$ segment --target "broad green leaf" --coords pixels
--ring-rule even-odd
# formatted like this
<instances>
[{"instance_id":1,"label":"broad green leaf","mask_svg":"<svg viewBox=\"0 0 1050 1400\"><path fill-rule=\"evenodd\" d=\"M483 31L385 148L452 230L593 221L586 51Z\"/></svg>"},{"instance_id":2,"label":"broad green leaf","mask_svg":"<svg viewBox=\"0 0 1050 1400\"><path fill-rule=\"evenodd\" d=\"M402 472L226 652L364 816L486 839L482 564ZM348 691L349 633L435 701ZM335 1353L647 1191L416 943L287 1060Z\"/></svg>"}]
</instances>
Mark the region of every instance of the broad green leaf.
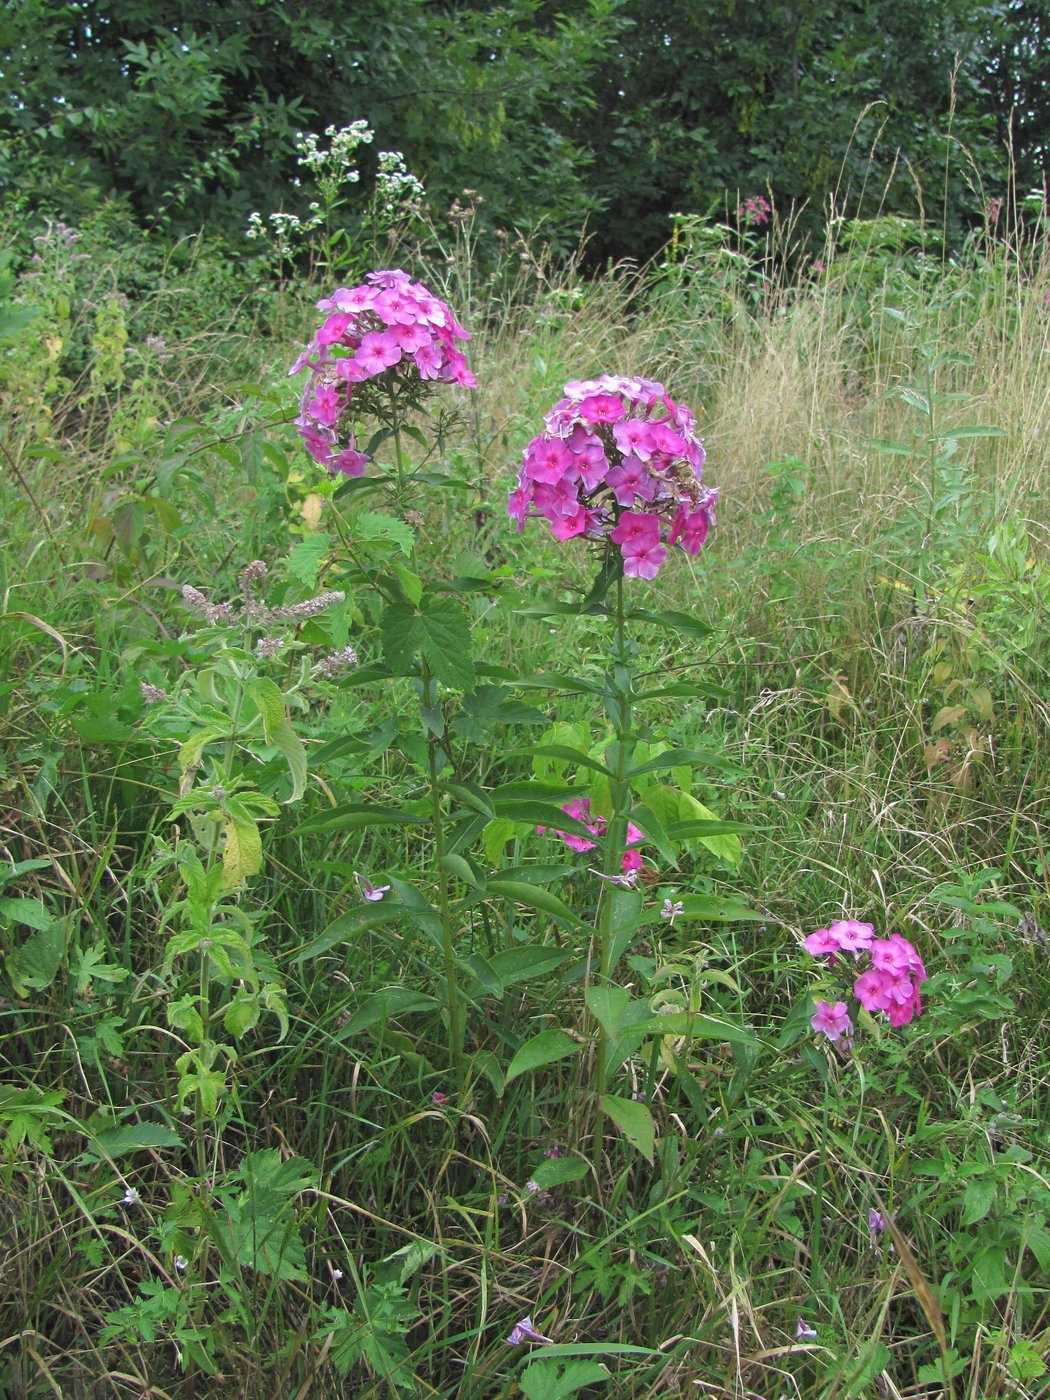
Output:
<instances>
[{"instance_id":1,"label":"broad green leaf","mask_svg":"<svg viewBox=\"0 0 1050 1400\"><path fill-rule=\"evenodd\" d=\"M664 1035L683 1036L689 1039L702 1039L728 1042L743 1045L755 1049L759 1048L759 1043L755 1036L740 1026L701 1013L683 1012L672 1012L667 1014L651 1016L631 1028L649 1035Z\"/></svg>"},{"instance_id":2,"label":"broad green leaf","mask_svg":"<svg viewBox=\"0 0 1050 1400\"><path fill-rule=\"evenodd\" d=\"M570 950L543 945L522 945L501 950L489 958L489 964L505 988L515 983L545 976L566 961L571 954Z\"/></svg>"},{"instance_id":3,"label":"broad green leaf","mask_svg":"<svg viewBox=\"0 0 1050 1400\"><path fill-rule=\"evenodd\" d=\"M624 1014L631 1000L631 994L627 989L619 986L592 986L585 992L585 1001L588 1009L598 1022L607 1038L611 1040L618 1034Z\"/></svg>"},{"instance_id":4,"label":"broad green leaf","mask_svg":"<svg viewBox=\"0 0 1050 1400\"><path fill-rule=\"evenodd\" d=\"M44 990L53 983L61 966L65 949L64 931L61 922L49 920L48 925L34 933L14 951L8 961L13 981L17 981L19 994L24 996L26 990Z\"/></svg>"},{"instance_id":5,"label":"broad green leaf","mask_svg":"<svg viewBox=\"0 0 1050 1400\"><path fill-rule=\"evenodd\" d=\"M390 604L383 612L381 631L385 659L394 670L410 675L417 657L424 658L433 675L448 685L468 692L474 685L475 673L471 658L472 642L468 616L458 604L446 598L424 595L418 610L401 603Z\"/></svg>"},{"instance_id":6,"label":"broad green leaf","mask_svg":"<svg viewBox=\"0 0 1050 1400\"><path fill-rule=\"evenodd\" d=\"M711 635L713 628L689 614L676 610L651 611L642 609L631 609L625 614L628 619L648 622L661 626L668 627L700 637Z\"/></svg>"},{"instance_id":7,"label":"broad green leaf","mask_svg":"<svg viewBox=\"0 0 1050 1400\"><path fill-rule=\"evenodd\" d=\"M280 751L285 759L292 784L292 791L286 802L290 804L299 800L305 791L308 773L307 758L305 749L298 735L290 723L285 721L276 727L270 736L269 742Z\"/></svg>"},{"instance_id":8,"label":"broad green leaf","mask_svg":"<svg viewBox=\"0 0 1050 1400\"><path fill-rule=\"evenodd\" d=\"M40 900L36 898L12 897L1 897L0 902L0 916L18 924L38 930L49 929L53 922L53 917Z\"/></svg>"},{"instance_id":9,"label":"broad green leaf","mask_svg":"<svg viewBox=\"0 0 1050 1400\"><path fill-rule=\"evenodd\" d=\"M966 1226L972 1225L986 1217L995 1200L998 1188L994 1177L982 1176L969 1181L964 1192L961 1225Z\"/></svg>"},{"instance_id":10,"label":"broad green leaf","mask_svg":"<svg viewBox=\"0 0 1050 1400\"><path fill-rule=\"evenodd\" d=\"M631 781L643 775L668 770L679 766L686 767L717 764L724 760L722 755L702 750L669 749L631 769L626 773L626 777Z\"/></svg>"},{"instance_id":11,"label":"broad green leaf","mask_svg":"<svg viewBox=\"0 0 1050 1400\"><path fill-rule=\"evenodd\" d=\"M322 531L307 535L290 550L288 557L288 568L293 577L311 589L315 589L322 560L329 550L330 538L328 533Z\"/></svg>"},{"instance_id":12,"label":"broad green leaf","mask_svg":"<svg viewBox=\"0 0 1050 1400\"><path fill-rule=\"evenodd\" d=\"M582 1359L570 1360L563 1363L552 1357L530 1363L519 1376L520 1391L529 1400L570 1400L586 1387L608 1381L611 1375L605 1366L595 1361Z\"/></svg>"},{"instance_id":13,"label":"broad green leaf","mask_svg":"<svg viewBox=\"0 0 1050 1400\"><path fill-rule=\"evenodd\" d=\"M379 903L353 909L338 917L296 955L296 961L300 964L309 959L321 956L341 944L352 945L358 935L392 920L414 918L414 912L406 910L401 903L387 899Z\"/></svg>"},{"instance_id":14,"label":"broad green leaf","mask_svg":"<svg viewBox=\"0 0 1050 1400\"><path fill-rule=\"evenodd\" d=\"M393 986L380 990L369 997L340 1030L337 1039L342 1040L393 1018L419 1011L431 1011L439 1004L433 996L405 987Z\"/></svg>"},{"instance_id":15,"label":"broad green leaf","mask_svg":"<svg viewBox=\"0 0 1050 1400\"><path fill-rule=\"evenodd\" d=\"M601 1108L621 1130L633 1146L651 1163L654 1155L655 1139L655 1127L651 1112L646 1105L623 1097L606 1094L601 1096Z\"/></svg>"},{"instance_id":16,"label":"broad green leaf","mask_svg":"<svg viewBox=\"0 0 1050 1400\"><path fill-rule=\"evenodd\" d=\"M520 751L535 757L559 759L571 766L582 766L610 778L614 775L607 766L587 753L576 748L560 744L534 746Z\"/></svg>"},{"instance_id":17,"label":"broad green leaf","mask_svg":"<svg viewBox=\"0 0 1050 1400\"><path fill-rule=\"evenodd\" d=\"M358 537L365 540L385 540L395 543L406 557L411 556L415 545L416 538L413 529L405 521L383 514L372 512L365 512L353 518L353 528Z\"/></svg>"},{"instance_id":18,"label":"broad green leaf","mask_svg":"<svg viewBox=\"0 0 1050 1400\"><path fill-rule=\"evenodd\" d=\"M266 677L256 677L247 686L248 692L258 709L262 719L264 736L267 743L273 743L273 733L286 722L285 697L279 687Z\"/></svg>"},{"instance_id":19,"label":"broad green leaf","mask_svg":"<svg viewBox=\"0 0 1050 1400\"><path fill-rule=\"evenodd\" d=\"M507 844L512 840L520 828L518 824L510 820L498 819L487 824L482 835L482 845L487 859L492 867L500 867Z\"/></svg>"},{"instance_id":20,"label":"broad green leaf","mask_svg":"<svg viewBox=\"0 0 1050 1400\"><path fill-rule=\"evenodd\" d=\"M89 1150L83 1154L83 1160L96 1160L101 1157L116 1158L131 1152L156 1148L175 1148L181 1146L182 1141L178 1134L164 1124L153 1122L125 1124L109 1128L103 1128L91 1134Z\"/></svg>"},{"instance_id":21,"label":"broad green leaf","mask_svg":"<svg viewBox=\"0 0 1050 1400\"><path fill-rule=\"evenodd\" d=\"M717 857L734 866L738 866L742 857L742 844L738 835L730 833L726 834L699 835L696 839ZM684 820L699 820L715 822L720 821L716 814L688 793L682 793L679 810Z\"/></svg>"},{"instance_id":22,"label":"broad green leaf","mask_svg":"<svg viewBox=\"0 0 1050 1400\"><path fill-rule=\"evenodd\" d=\"M506 1075L507 1084L522 1074L529 1072L579 1053L583 1048L582 1044L572 1039L561 1029L549 1029L539 1033L519 1047L512 1059Z\"/></svg>"},{"instance_id":23,"label":"broad green leaf","mask_svg":"<svg viewBox=\"0 0 1050 1400\"><path fill-rule=\"evenodd\" d=\"M355 830L373 826L418 824L426 819L402 810L375 804L363 803L357 804L343 804L308 819L297 826L291 834L300 835L337 830Z\"/></svg>"},{"instance_id":24,"label":"broad green leaf","mask_svg":"<svg viewBox=\"0 0 1050 1400\"><path fill-rule=\"evenodd\" d=\"M583 1159L574 1155L556 1158L546 1158L537 1165L531 1173L531 1177L541 1188L545 1189L581 1180L588 1175L590 1165Z\"/></svg>"},{"instance_id":25,"label":"broad green leaf","mask_svg":"<svg viewBox=\"0 0 1050 1400\"><path fill-rule=\"evenodd\" d=\"M542 887L519 881L510 881L503 879L494 879L487 882L486 893L490 896L502 897L529 908L545 913L574 927L581 928L586 926L561 899Z\"/></svg>"}]
</instances>

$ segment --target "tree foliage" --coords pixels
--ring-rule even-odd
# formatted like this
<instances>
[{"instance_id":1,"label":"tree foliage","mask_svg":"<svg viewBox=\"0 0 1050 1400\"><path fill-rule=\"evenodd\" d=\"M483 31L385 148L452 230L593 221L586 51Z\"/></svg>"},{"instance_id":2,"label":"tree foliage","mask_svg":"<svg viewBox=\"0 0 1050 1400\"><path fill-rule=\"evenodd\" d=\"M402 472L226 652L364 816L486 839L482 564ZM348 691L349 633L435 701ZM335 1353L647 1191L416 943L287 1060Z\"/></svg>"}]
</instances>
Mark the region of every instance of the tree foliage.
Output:
<instances>
[{"instance_id":1,"label":"tree foliage","mask_svg":"<svg viewBox=\"0 0 1050 1400\"><path fill-rule=\"evenodd\" d=\"M17 202L72 218L110 197L124 200L138 223L178 233L203 227L238 238L250 211L292 210L306 197L297 182L294 134L365 118L377 133L376 148L401 149L440 213L466 188L480 193L489 225L541 228L556 246L570 246L588 221L595 256L648 256L664 242L671 212L734 209L739 196L771 193L779 209L804 207L803 224L821 225L832 192L846 209L862 195L889 209L913 208L916 182L939 209L946 193L955 219L979 209L978 179L996 184L1009 140L1029 186L1045 173L1049 117L1039 95L1047 75L1047 12L1041 3L907 0L674 0L505 0L491 7L460 0L354 0L319 8L302 0L23 0L0 15L0 180Z\"/></svg>"}]
</instances>

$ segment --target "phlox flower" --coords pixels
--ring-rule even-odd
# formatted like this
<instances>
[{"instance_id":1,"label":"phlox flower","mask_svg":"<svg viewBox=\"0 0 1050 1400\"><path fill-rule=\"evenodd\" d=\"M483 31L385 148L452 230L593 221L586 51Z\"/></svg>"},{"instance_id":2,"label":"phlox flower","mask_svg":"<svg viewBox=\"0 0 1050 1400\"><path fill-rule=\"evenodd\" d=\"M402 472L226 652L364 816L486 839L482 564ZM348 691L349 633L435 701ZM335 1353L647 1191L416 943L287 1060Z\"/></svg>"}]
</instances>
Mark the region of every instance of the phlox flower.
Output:
<instances>
[{"instance_id":1,"label":"phlox flower","mask_svg":"<svg viewBox=\"0 0 1050 1400\"><path fill-rule=\"evenodd\" d=\"M603 375L599 379L566 383L563 397L545 417L545 430L525 447L515 489L510 494L508 510L521 531L528 517L545 517L556 539L580 537L619 546L625 576L653 579L666 561L668 548L676 544L693 556L701 550L713 523L717 492L701 485L704 451L688 409L672 401L661 383L634 377Z\"/></svg>"},{"instance_id":2,"label":"phlox flower","mask_svg":"<svg viewBox=\"0 0 1050 1400\"><path fill-rule=\"evenodd\" d=\"M470 338L446 304L399 269L369 273L363 285L339 289L316 305L327 316L312 340L290 368L289 374L311 371L302 395L297 427L312 457L331 471L358 476L369 459L353 447L354 387L373 379L390 376L390 389L409 389L416 397L425 381L455 383L470 389L477 384L456 342Z\"/></svg>"},{"instance_id":3,"label":"phlox flower","mask_svg":"<svg viewBox=\"0 0 1050 1400\"><path fill-rule=\"evenodd\" d=\"M831 1005L825 1000L818 1000L815 1013L811 1019L811 1025L813 1029L826 1035L829 1040L836 1041L843 1035L848 1035L852 1029L846 1003L839 1001Z\"/></svg>"},{"instance_id":4,"label":"phlox flower","mask_svg":"<svg viewBox=\"0 0 1050 1400\"><path fill-rule=\"evenodd\" d=\"M589 797L580 797L562 805L561 810L585 826L598 841L604 836L608 824L606 818L599 814L592 817ZM626 850L620 864L624 879L632 880L643 863L639 853L633 849L645 840L644 832L633 822L627 821ZM594 849L596 843L572 832L565 832L554 829L553 834L561 838L569 848L581 853ZM536 827L539 833L545 832L548 828L542 825Z\"/></svg>"},{"instance_id":5,"label":"phlox flower","mask_svg":"<svg viewBox=\"0 0 1050 1400\"><path fill-rule=\"evenodd\" d=\"M837 920L807 936L802 944L813 957L827 957L830 965L834 965L837 954L850 953L856 962L868 956L871 965L859 972L853 984L853 995L868 1013L883 1013L894 1028L908 1023L923 1011L919 988L927 978L926 969L915 947L900 935L892 934L886 939L876 938L873 925L856 920ZM830 1035L828 1014L840 1007L845 1012L845 1004L840 1002L830 1009L827 1002L819 1002L812 1023L814 1029Z\"/></svg>"}]
</instances>

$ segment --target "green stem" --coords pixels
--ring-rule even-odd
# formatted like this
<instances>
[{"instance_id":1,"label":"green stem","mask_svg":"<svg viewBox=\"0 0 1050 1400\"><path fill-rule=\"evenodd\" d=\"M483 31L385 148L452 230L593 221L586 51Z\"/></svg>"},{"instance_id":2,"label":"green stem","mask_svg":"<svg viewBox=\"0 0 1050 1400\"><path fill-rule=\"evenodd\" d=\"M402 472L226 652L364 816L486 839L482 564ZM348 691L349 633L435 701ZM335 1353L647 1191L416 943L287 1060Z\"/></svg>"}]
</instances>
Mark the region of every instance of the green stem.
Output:
<instances>
[{"instance_id":1,"label":"green stem","mask_svg":"<svg viewBox=\"0 0 1050 1400\"><path fill-rule=\"evenodd\" d=\"M444 868L446 846L439 775L439 760L440 738L427 730L428 772L434 842L435 869L438 885L438 904L446 981L446 998L450 1063L454 1067L460 1066L463 1056L465 1031L456 971L456 960L449 902L447 873ZM426 660L421 660L423 693L422 704L424 709L432 707L434 692L434 680Z\"/></svg>"},{"instance_id":2,"label":"green stem","mask_svg":"<svg viewBox=\"0 0 1050 1400\"><path fill-rule=\"evenodd\" d=\"M615 932L613 927L614 896L625 850L630 799L626 774L633 720L629 691L629 680L625 672L626 651L623 572L617 575L613 665L607 685L616 732L616 755L610 782L610 815L606 833L598 925L600 985L609 985L614 973ZM600 1167L603 1152L604 1116L601 1097L606 1093L609 1071L609 1044L605 1030L599 1022L596 1052L596 1105L592 1148L595 1167Z\"/></svg>"}]
</instances>

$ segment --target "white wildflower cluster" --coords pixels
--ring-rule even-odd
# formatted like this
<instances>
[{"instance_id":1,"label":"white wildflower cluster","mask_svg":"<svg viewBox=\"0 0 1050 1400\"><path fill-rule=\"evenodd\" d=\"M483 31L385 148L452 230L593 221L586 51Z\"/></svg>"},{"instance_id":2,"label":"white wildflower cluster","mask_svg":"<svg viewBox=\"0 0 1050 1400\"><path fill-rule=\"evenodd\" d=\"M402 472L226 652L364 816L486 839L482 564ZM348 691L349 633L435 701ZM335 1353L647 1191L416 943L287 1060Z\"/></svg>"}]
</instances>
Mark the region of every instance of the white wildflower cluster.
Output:
<instances>
[{"instance_id":1,"label":"white wildflower cluster","mask_svg":"<svg viewBox=\"0 0 1050 1400\"><path fill-rule=\"evenodd\" d=\"M317 174L338 175L341 180L356 184L360 177L359 172L352 164L358 146L371 144L375 135L364 119L358 119L342 129L330 124L323 134L331 140L327 151L319 146L319 137L313 133L297 133L296 146L300 153L298 163Z\"/></svg>"},{"instance_id":2,"label":"white wildflower cluster","mask_svg":"<svg viewBox=\"0 0 1050 1400\"><path fill-rule=\"evenodd\" d=\"M265 238L272 242L274 250L279 257L289 259L293 256L297 239L321 225L324 216L316 202L311 206L311 217L304 221L294 214L279 211L269 214L267 221L271 228L266 228L259 213L254 211L249 215L246 236L251 239Z\"/></svg>"},{"instance_id":3,"label":"white wildflower cluster","mask_svg":"<svg viewBox=\"0 0 1050 1400\"><path fill-rule=\"evenodd\" d=\"M379 151L378 156L378 170L376 178L377 193L387 213L393 213L396 205L406 205L425 196L423 183L405 167L403 155L400 151Z\"/></svg>"}]
</instances>

